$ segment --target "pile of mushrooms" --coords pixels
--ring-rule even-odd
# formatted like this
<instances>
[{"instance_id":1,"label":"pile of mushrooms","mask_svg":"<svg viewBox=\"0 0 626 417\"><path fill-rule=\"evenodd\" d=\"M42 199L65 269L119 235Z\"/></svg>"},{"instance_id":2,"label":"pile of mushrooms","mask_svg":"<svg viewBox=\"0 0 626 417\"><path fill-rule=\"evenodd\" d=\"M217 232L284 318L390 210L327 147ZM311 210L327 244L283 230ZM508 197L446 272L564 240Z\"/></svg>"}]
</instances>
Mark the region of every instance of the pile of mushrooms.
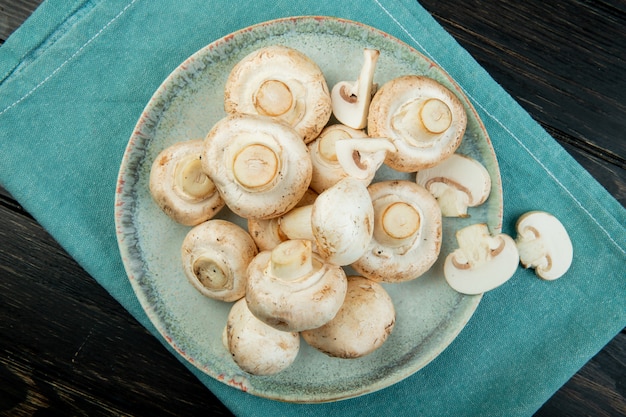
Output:
<instances>
[{"instance_id":1,"label":"pile of mushrooms","mask_svg":"<svg viewBox=\"0 0 626 417\"><path fill-rule=\"evenodd\" d=\"M322 353L337 358L360 358L383 346L394 328L396 317L393 301L382 285L415 280L429 270L440 256L443 217L469 217L468 210L488 201L492 179L479 161L457 152L465 133L467 118L463 104L454 93L432 78L411 74L387 81L380 88L373 82L380 51L365 48L363 66L355 81L340 81L330 92L321 69L309 57L292 48L274 45L256 50L235 65L226 82L224 97L225 116L212 127L204 139L183 140L162 151L152 165L149 184L154 201L172 220L190 227L181 247L182 269L190 284L206 297L232 304L223 333L223 343L237 365L249 374L270 375L288 368L296 359L302 340ZM519 218L517 238L491 233L486 224L474 224L457 231L458 248L444 259L444 278L451 288L463 294L481 294L507 282L520 263L548 281L564 275L572 261L572 245L562 223L545 212L531 212ZM415 173L415 180L400 179L372 182L382 164L400 173ZM224 207L241 218L248 229L216 217Z\"/></svg>"}]
</instances>

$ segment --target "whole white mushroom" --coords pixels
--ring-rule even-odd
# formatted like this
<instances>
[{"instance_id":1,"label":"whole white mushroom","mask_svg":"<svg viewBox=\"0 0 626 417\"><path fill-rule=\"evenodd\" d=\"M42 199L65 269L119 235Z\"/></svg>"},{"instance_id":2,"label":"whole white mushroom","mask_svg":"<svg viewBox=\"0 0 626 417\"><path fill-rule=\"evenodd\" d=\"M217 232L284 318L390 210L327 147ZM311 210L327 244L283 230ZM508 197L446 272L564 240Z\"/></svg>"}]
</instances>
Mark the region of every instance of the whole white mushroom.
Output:
<instances>
[{"instance_id":1,"label":"whole white mushroom","mask_svg":"<svg viewBox=\"0 0 626 417\"><path fill-rule=\"evenodd\" d=\"M245 299L241 299L233 304L228 316L224 334L225 344L236 364L245 372L255 375L273 375L286 369L294 362L298 354L300 346L300 335L296 332L284 332L269 326L256 318L248 309Z\"/></svg>"}]
</instances>

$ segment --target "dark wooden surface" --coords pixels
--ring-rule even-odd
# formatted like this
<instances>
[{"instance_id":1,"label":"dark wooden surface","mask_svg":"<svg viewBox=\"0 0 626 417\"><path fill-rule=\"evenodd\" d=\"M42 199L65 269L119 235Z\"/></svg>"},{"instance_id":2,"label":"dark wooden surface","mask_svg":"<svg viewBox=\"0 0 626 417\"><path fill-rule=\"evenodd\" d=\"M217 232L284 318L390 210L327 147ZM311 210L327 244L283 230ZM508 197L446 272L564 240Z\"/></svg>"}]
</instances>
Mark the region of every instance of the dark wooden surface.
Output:
<instances>
[{"instance_id":1,"label":"dark wooden surface","mask_svg":"<svg viewBox=\"0 0 626 417\"><path fill-rule=\"evenodd\" d=\"M8 193L0 188L0 415L20 416L121 415L230 415L229 411L86 273L81 269ZM423 0L422 4L492 75L541 124L622 204L626 206L626 1L556 1L533 0L524 2L486 1L451 1ZM622 331L539 410L535 416L626 416L626 333ZM41 1L0 0L0 41L6 39Z\"/></svg>"}]
</instances>

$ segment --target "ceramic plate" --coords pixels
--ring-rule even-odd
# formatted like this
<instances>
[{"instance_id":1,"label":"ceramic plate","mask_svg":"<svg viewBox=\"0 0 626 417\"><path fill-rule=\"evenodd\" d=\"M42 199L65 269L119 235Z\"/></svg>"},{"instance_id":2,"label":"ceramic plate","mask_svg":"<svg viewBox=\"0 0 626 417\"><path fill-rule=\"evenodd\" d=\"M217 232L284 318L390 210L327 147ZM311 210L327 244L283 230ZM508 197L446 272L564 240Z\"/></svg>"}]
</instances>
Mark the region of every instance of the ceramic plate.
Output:
<instances>
[{"instance_id":1,"label":"ceramic plate","mask_svg":"<svg viewBox=\"0 0 626 417\"><path fill-rule=\"evenodd\" d=\"M486 222L494 232L501 230L502 196L498 166L489 138L474 109L455 82L436 65L412 48L385 33L355 22L323 17L299 17L266 22L234 33L212 43L185 60L158 88L140 117L121 164L116 199L116 223L119 246L129 279L145 312L168 343L194 366L219 381L258 396L292 402L326 402L358 396L389 386L411 375L429 363L450 344L463 328L479 304L480 296L465 296L457 293L447 285L442 273L442 258L456 247L455 231L469 223ZM298 358L290 368L273 376L252 376L240 371L222 344L222 334L230 304L205 298L188 283L181 269L180 246L189 228L175 223L159 210L149 194L148 183L151 164L160 151L178 141L204 137L215 122L224 117L223 96L225 81L232 67L248 53L271 44L283 44L300 50L313 59L323 70L330 88L338 81L355 79L359 72L365 47L375 48L381 51L374 81L379 84L401 75L420 74L434 78L456 92L465 105L468 116L468 127L459 152L476 158L486 166L494 181L491 196L485 204L470 211L470 219L444 219L442 256L427 274L413 281L385 286L395 304L397 319L393 333L382 347L366 357L351 360L331 358L311 348L303 340ZM392 177L413 179L412 175L401 175L382 169L377 179ZM245 223L225 210L219 217L229 219L245 227Z\"/></svg>"}]
</instances>

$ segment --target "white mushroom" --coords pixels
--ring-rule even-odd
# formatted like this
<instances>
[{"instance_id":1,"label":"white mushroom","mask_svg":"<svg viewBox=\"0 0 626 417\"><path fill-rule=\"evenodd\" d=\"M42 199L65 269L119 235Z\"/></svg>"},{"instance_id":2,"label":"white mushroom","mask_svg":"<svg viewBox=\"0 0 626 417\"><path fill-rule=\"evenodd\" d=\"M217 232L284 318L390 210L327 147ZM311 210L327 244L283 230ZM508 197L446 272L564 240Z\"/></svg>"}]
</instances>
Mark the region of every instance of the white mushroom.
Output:
<instances>
[{"instance_id":1,"label":"white mushroom","mask_svg":"<svg viewBox=\"0 0 626 417\"><path fill-rule=\"evenodd\" d=\"M516 241L521 264L526 268L534 268L537 276L546 280L554 280L559 278L567 272L573 260L573 246L566 229L558 219L549 213L541 211L531 211L521 216L516 223L517 234Z\"/></svg>"},{"instance_id":2,"label":"white mushroom","mask_svg":"<svg viewBox=\"0 0 626 417\"><path fill-rule=\"evenodd\" d=\"M206 137L202 158L202 167L214 181L228 207L236 214L244 218L265 219L280 216L295 206L307 190L311 180L312 172L311 162L307 148L293 128L284 123L265 116L236 114L224 118L214 125Z\"/></svg>"},{"instance_id":3,"label":"white mushroom","mask_svg":"<svg viewBox=\"0 0 626 417\"><path fill-rule=\"evenodd\" d=\"M313 168L312 178L310 187L319 193L327 189L342 179L349 176L361 180L366 187L373 179L378 168L383 164L387 152L396 150L388 139L369 138L364 131L351 128L342 124L335 124L326 127L314 141L308 144Z\"/></svg>"},{"instance_id":4,"label":"white mushroom","mask_svg":"<svg viewBox=\"0 0 626 417\"><path fill-rule=\"evenodd\" d=\"M271 250L280 243L289 239L280 229L280 217L267 219L248 219L247 224L248 230L260 251ZM301 200L294 208L300 207L313 204L318 195L315 191L309 188Z\"/></svg>"},{"instance_id":5,"label":"white mushroom","mask_svg":"<svg viewBox=\"0 0 626 417\"><path fill-rule=\"evenodd\" d=\"M416 182L429 190L438 201L443 217L468 217L467 213L468 207L475 207L484 203L490 194L491 186L491 178L485 167L479 162L473 158L455 153L440 163L433 167L419 171L416 176Z\"/></svg>"},{"instance_id":6,"label":"white mushroom","mask_svg":"<svg viewBox=\"0 0 626 417\"><path fill-rule=\"evenodd\" d=\"M225 344L235 362L243 371L255 375L273 375L286 369L295 361L300 347L300 338L298 332L286 332L278 330L260 321L249 311L245 299L241 299L232 305L224 332Z\"/></svg>"},{"instance_id":7,"label":"white mushroom","mask_svg":"<svg viewBox=\"0 0 626 417\"><path fill-rule=\"evenodd\" d=\"M361 257L367 248L373 233L374 211L370 197L366 186L358 180L348 177L343 179L319 195L313 204L294 209L281 217L278 223L281 233L290 239L306 239L314 242L316 252L328 262L342 266L348 265Z\"/></svg>"},{"instance_id":8,"label":"white mushroom","mask_svg":"<svg viewBox=\"0 0 626 417\"><path fill-rule=\"evenodd\" d=\"M442 225L441 213L436 200L427 190L412 181L404 180L378 182L370 185L369 190L374 209L374 226L373 237L362 257L353 263L352 267L362 275L375 281L388 282L399 282L411 280L420 276L430 268L438 258L441 247Z\"/></svg>"},{"instance_id":9,"label":"white mushroom","mask_svg":"<svg viewBox=\"0 0 626 417\"><path fill-rule=\"evenodd\" d=\"M324 325L318 328L300 332L306 342L313 347L332 357L345 358L358 358L369 354L383 345L394 328L396 317L392 299L381 285L371 280L357 276L349 276L346 296L342 306L334 318Z\"/></svg>"},{"instance_id":10,"label":"white mushroom","mask_svg":"<svg viewBox=\"0 0 626 417\"><path fill-rule=\"evenodd\" d=\"M403 172L414 172L433 166L453 154L461 142L466 128L467 118L462 102L448 89L433 79L424 76L410 75L390 80L381 87L372 99L368 119L368 135L372 137L386 137L392 140L398 152L388 154L385 163L396 170Z\"/></svg>"},{"instance_id":11,"label":"white mushroom","mask_svg":"<svg viewBox=\"0 0 626 417\"><path fill-rule=\"evenodd\" d=\"M274 45L259 49L251 53L234 66L227 80L225 88L225 110L229 113L259 114L279 119L293 126L305 143L312 141L321 131L328 121L332 112L330 93L322 71L315 62L301 52L285 46Z\"/></svg>"},{"instance_id":12,"label":"white mushroom","mask_svg":"<svg viewBox=\"0 0 626 417\"><path fill-rule=\"evenodd\" d=\"M506 234L491 235L486 224L480 223L462 228L455 233L459 247L447 256L444 265L444 276L450 286L455 290L463 294L472 295L480 294L498 287L510 279L515 272L519 263L519 256L514 240Z\"/></svg>"},{"instance_id":13,"label":"white mushroom","mask_svg":"<svg viewBox=\"0 0 626 417\"><path fill-rule=\"evenodd\" d=\"M307 240L289 240L278 245L271 251L260 252L252 261L248 268L248 279L246 298L250 311L263 322L279 330L297 332L322 326L336 315L345 297L347 286L346 275L342 268L326 262L312 251L311 242Z\"/></svg>"},{"instance_id":14,"label":"white mushroom","mask_svg":"<svg viewBox=\"0 0 626 417\"><path fill-rule=\"evenodd\" d=\"M151 167L149 186L152 197L159 207L171 218L177 222L189 226L194 226L215 216L224 206L224 202L213 182L203 170L201 163L201 155L203 147L203 141L199 139L178 142L160 152Z\"/></svg>"},{"instance_id":15,"label":"white mushroom","mask_svg":"<svg viewBox=\"0 0 626 417\"><path fill-rule=\"evenodd\" d=\"M181 249L182 264L184 273L191 284L201 293L210 298L230 302L242 298L245 294L248 264L257 253L257 247L249 234L242 228L228 221L217 219L213 219L194 227L188 232L183 241Z\"/></svg>"},{"instance_id":16,"label":"white mushroom","mask_svg":"<svg viewBox=\"0 0 626 417\"><path fill-rule=\"evenodd\" d=\"M380 52L377 50L365 48L364 51L364 60L362 68L357 80L353 82L341 81L334 86L331 92L332 109L333 113L337 120L347 126L357 129L363 129L367 124L367 118L369 110L369 106L376 87L373 81L376 65Z\"/></svg>"}]
</instances>

